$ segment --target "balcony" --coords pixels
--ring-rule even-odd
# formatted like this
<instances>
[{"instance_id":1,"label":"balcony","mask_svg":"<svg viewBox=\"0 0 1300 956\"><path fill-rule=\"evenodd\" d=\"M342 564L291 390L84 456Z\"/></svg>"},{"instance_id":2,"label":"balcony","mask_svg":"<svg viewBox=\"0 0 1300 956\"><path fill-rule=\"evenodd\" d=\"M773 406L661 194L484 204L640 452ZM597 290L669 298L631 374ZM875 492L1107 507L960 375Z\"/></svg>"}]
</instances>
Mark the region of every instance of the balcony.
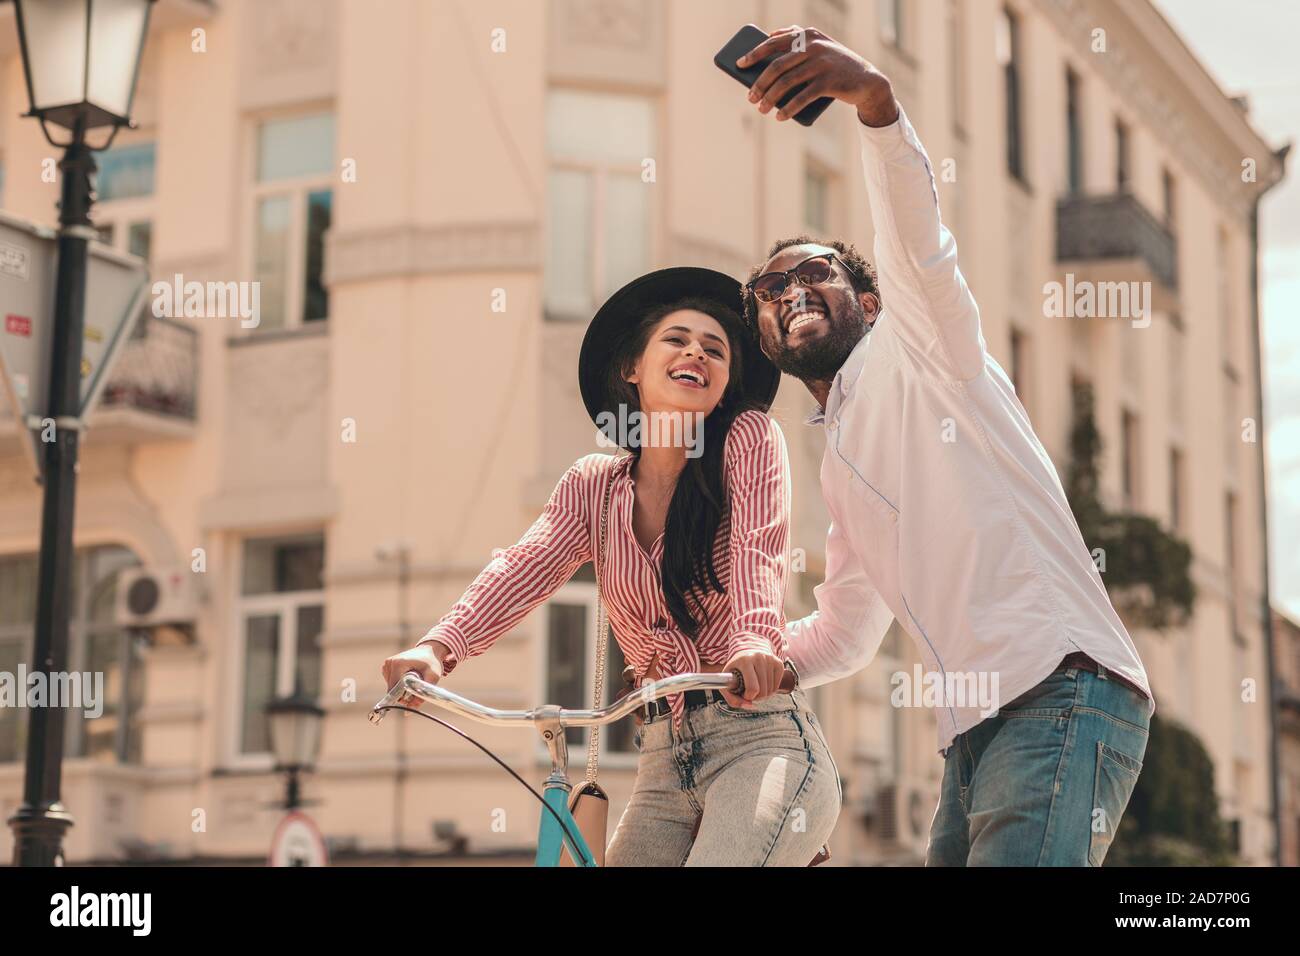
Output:
<instances>
[{"instance_id":1,"label":"balcony","mask_svg":"<svg viewBox=\"0 0 1300 956\"><path fill-rule=\"evenodd\" d=\"M97 405L90 415L87 443L104 442L130 444L191 438L195 434L198 357L197 333L193 328L171 319L155 317L146 311L139 320L130 338L123 345ZM19 434L19 422L0 389L0 440L8 441Z\"/></svg>"},{"instance_id":2,"label":"balcony","mask_svg":"<svg viewBox=\"0 0 1300 956\"><path fill-rule=\"evenodd\" d=\"M1074 274L1076 283L1085 280L1096 283L1151 282L1152 309L1168 311L1177 309L1177 244L1174 235L1131 194L1118 193L1104 196L1069 196L1058 200L1056 212L1056 261L1064 270Z\"/></svg>"}]
</instances>

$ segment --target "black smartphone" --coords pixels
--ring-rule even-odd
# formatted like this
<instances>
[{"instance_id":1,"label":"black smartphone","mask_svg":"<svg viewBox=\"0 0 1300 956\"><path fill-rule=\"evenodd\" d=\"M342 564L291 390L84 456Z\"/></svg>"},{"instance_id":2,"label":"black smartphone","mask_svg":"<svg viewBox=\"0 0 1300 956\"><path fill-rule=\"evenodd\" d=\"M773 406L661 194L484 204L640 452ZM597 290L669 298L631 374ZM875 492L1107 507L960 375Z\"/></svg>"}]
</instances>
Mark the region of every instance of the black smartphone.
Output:
<instances>
[{"instance_id":1,"label":"black smartphone","mask_svg":"<svg viewBox=\"0 0 1300 956\"><path fill-rule=\"evenodd\" d=\"M747 24L738 31L714 57L714 64L747 87L751 87L774 57L769 57L743 69L736 67L736 60L753 49L769 36L752 24ZM807 106L792 118L803 126L811 126L833 101L832 97L822 97ZM790 90L778 103L778 107L782 107L802 91L807 84L799 84Z\"/></svg>"}]
</instances>

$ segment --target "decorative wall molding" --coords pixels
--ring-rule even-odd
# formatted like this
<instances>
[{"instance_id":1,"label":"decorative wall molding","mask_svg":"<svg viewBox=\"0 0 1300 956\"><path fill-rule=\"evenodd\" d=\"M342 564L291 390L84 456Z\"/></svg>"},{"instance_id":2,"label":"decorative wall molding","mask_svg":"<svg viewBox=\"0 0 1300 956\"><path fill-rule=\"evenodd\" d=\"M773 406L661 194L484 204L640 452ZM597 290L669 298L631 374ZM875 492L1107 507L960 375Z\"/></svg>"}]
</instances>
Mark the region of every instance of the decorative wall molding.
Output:
<instances>
[{"instance_id":1,"label":"decorative wall molding","mask_svg":"<svg viewBox=\"0 0 1300 956\"><path fill-rule=\"evenodd\" d=\"M381 229L346 232L331 230L327 235L325 281L331 288L343 283L388 278L443 274L527 271L540 269L543 261L541 231L537 222L500 222L421 227L406 225Z\"/></svg>"},{"instance_id":2,"label":"decorative wall molding","mask_svg":"<svg viewBox=\"0 0 1300 956\"><path fill-rule=\"evenodd\" d=\"M714 269L743 281L755 264L743 251L723 244L682 233L673 233L668 242L669 264L686 264Z\"/></svg>"},{"instance_id":3,"label":"decorative wall molding","mask_svg":"<svg viewBox=\"0 0 1300 956\"><path fill-rule=\"evenodd\" d=\"M229 255L222 253L175 256L168 259L159 259L152 264L150 270L153 280L172 281L175 275L180 274L185 282L194 281L229 281L235 278ZM183 316L176 316L177 321L186 321Z\"/></svg>"},{"instance_id":4,"label":"decorative wall molding","mask_svg":"<svg viewBox=\"0 0 1300 956\"><path fill-rule=\"evenodd\" d=\"M180 562L180 555L170 531L162 522L152 502L145 497L129 476L131 455L129 448L111 445L83 452L80 475L84 476L77 489L76 542L77 547L99 544L117 543L130 548L144 564L172 566ZM30 479L25 460L15 459L16 468L0 468L0 526L6 539L19 543L18 550L35 551L39 548L41 513L41 489Z\"/></svg>"},{"instance_id":5,"label":"decorative wall molding","mask_svg":"<svg viewBox=\"0 0 1300 956\"><path fill-rule=\"evenodd\" d=\"M843 42L848 42L847 24L847 11L844 0L804 0L804 19L801 23L815 26L825 33Z\"/></svg>"},{"instance_id":6,"label":"decorative wall molding","mask_svg":"<svg viewBox=\"0 0 1300 956\"><path fill-rule=\"evenodd\" d=\"M178 702L174 703L146 705L137 712L136 719L142 724L160 725L165 724L201 724L207 715L207 710L201 703Z\"/></svg>"},{"instance_id":7,"label":"decorative wall molding","mask_svg":"<svg viewBox=\"0 0 1300 956\"><path fill-rule=\"evenodd\" d=\"M661 0L551 0L549 21L548 72L551 81L593 81L646 88L663 87L665 75L665 3Z\"/></svg>"},{"instance_id":8,"label":"decorative wall molding","mask_svg":"<svg viewBox=\"0 0 1300 956\"><path fill-rule=\"evenodd\" d=\"M561 30L565 38L574 42L600 46L608 46L638 51L646 44L650 30L649 21L659 3L642 0L559 0L554 5L555 16L561 24Z\"/></svg>"},{"instance_id":9,"label":"decorative wall molding","mask_svg":"<svg viewBox=\"0 0 1300 956\"><path fill-rule=\"evenodd\" d=\"M328 566L323 574L326 587L338 587L356 585L368 586L378 582L389 582L396 585L398 581L398 571L395 563L365 562L352 562ZM485 555L482 564L447 562L424 563L413 562L407 567L408 584L418 581L431 583L462 582L468 583L490 559L490 555Z\"/></svg>"},{"instance_id":10,"label":"decorative wall molding","mask_svg":"<svg viewBox=\"0 0 1300 956\"><path fill-rule=\"evenodd\" d=\"M386 622L342 627L328 627L319 634L318 640L321 647L339 648L346 647L368 647L374 645L392 645L403 638L402 629L392 620ZM406 631L411 643L415 643L427 629L423 624L417 636L415 626L409 625Z\"/></svg>"},{"instance_id":11,"label":"decorative wall molding","mask_svg":"<svg viewBox=\"0 0 1300 956\"><path fill-rule=\"evenodd\" d=\"M1141 116L1148 130L1201 179L1207 193L1233 215L1241 219L1248 217L1258 185L1241 182L1241 168L1215 156L1203 143L1185 116L1160 88L1154 72L1162 67L1177 71L1174 65L1161 61L1152 66L1145 57L1135 56L1117 30L1109 29L1106 36L1107 51L1103 54L1093 53L1090 46L1092 29L1110 26L1093 7L1092 0L1036 0L1037 5L1085 61L1099 63L1096 72L1110 87L1113 94ZM1267 170L1274 160L1271 152L1257 157L1260 184L1267 182ZM1183 77L1174 76L1178 85L1186 85Z\"/></svg>"},{"instance_id":12,"label":"decorative wall molding","mask_svg":"<svg viewBox=\"0 0 1300 956\"><path fill-rule=\"evenodd\" d=\"M260 0L245 7L241 71L241 103L244 108L259 108L333 98L337 85L338 39L338 0Z\"/></svg>"},{"instance_id":13,"label":"decorative wall molding","mask_svg":"<svg viewBox=\"0 0 1300 956\"><path fill-rule=\"evenodd\" d=\"M199 522L202 529L235 529L252 530L262 527L283 527L293 525L323 525L337 515L339 508L337 491L333 486L315 484L306 486L294 485L249 489L229 490L203 500L199 506Z\"/></svg>"},{"instance_id":14,"label":"decorative wall molding","mask_svg":"<svg viewBox=\"0 0 1300 956\"><path fill-rule=\"evenodd\" d=\"M302 416L319 414L321 396L329 394L329 340L311 336L288 339L278 348L240 349L227 352L227 392L231 402L230 417L232 421L258 420L273 439L283 438Z\"/></svg>"}]
</instances>

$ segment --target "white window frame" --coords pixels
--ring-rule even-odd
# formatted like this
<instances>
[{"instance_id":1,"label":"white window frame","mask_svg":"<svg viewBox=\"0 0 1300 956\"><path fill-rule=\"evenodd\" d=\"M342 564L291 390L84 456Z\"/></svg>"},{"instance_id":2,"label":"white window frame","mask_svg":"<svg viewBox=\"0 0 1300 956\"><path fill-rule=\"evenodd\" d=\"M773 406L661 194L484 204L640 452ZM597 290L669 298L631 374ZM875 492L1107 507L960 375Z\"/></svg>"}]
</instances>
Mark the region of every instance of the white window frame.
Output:
<instances>
[{"instance_id":1,"label":"white window frame","mask_svg":"<svg viewBox=\"0 0 1300 956\"><path fill-rule=\"evenodd\" d=\"M274 697L292 694L296 657L298 609L305 606L326 606L325 589L246 595L242 593L245 547L249 540L281 539L288 540L320 534L324 543L325 533L314 528L295 531L251 533L234 537L234 572L231 588L233 592L233 672L230 684L232 691L228 703L226 765L238 769L270 769L275 765L272 751L252 753L242 751L242 723L245 701L245 671L247 655L247 623L249 618L274 612L280 614L279 643L277 651L277 670Z\"/></svg>"},{"instance_id":2,"label":"white window frame","mask_svg":"<svg viewBox=\"0 0 1300 956\"><path fill-rule=\"evenodd\" d=\"M112 243L102 243L119 252L126 254L131 252L128 239L130 226L143 222L149 222L151 230L155 223L154 213L157 207L153 197L137 197L137 198L117 200L96 205L96 212L93 218L94 227L98 230L106 226L113 227ZM153 238L151 234L150 256L153 257Z\"/></svg>"},{"instance_id":3,"label":"white window frame","mask_svg":"<svg viewBox=\"0 0 1300 956\"><path fill-rule=\"evenodd\" d=\"M66 668L69 673L83 673L87 671L89 648L92 638L107 632L118 632L119 648L130 655L132 636L127 628L120 627L110 621L92 622L88 613L92 587L102 578L92 581L89 574L89 560L93 552L116 548L127 552L136 563L123 565L117 570L140 566L141 560L137 549L125 540L111 538L104 540L94 540L77 546L73 559L73 575L80 587L76 601L70 609ZM130 731L130 684L123 680L116 702L118 726L115 733L110 765L117 767L141 767L144 761L121 761L120 737ZM66 761L99 763L101 758L85 755L87 733L84 719L65 719L63 744ZM34 621L30 624L0 624L0 644L19 643L20 659L32 669L36 635ZM36 550L21 550L0 552L4 558L38 557ZM15 709L16 718L30 731L29 716L24 709ZM25 743L15 761L0 761L0 767L21 765ZM128 668L124 659L118 662L124 677ZM143 734L142 725L136 724L137 734ZM113 702L107 696L103 703ZM137 663L143 667L143 658Z\"/></svg>"},{"instance_id":4,"label":"white window frame","mask_svg":"<svg viewBox=\"0 0 1300 956\"><path fill-rule=\"evenodd\" d=\"M591 207L587 233L591 240L590 310L580 316L551 312L544 281L542 290L543 318L556 323L586 322L605 299L605 232L604 228L607 185L611 174L632 175L640 179L643 167L633 160L625 163L574 158L570 156L557 156L551 153L548 144L546 156L547 190L551 171L584 172L592 177ZM623 99L644 101L651 108L653 128L652 152L657 156L663 151L663 127L662 106L653 96L628 91L557 86L547 89L547 95L569 92L611 96ZM659 219L664 203L651 200L647 205L647 269L660 261L660 236ZM652 188L664 188L657 181ZM549 194L547 200L549 216Z\"/></svg>"},{"instance_id":5,"label":"white window frame","mask_svg":"<svg viewBox=\"0 0 1300 956\"><path fill-rule=\"evenodd\" d=\"M907 37L904 21L906 6L901 0L876 0L877 6L877 32L882 43L899 50L904 50Z\"/></svg>"},{"instance_id":6,"label":"white window frame","mask_svg":"<svg viewBox=\"0 0 1300 956\"><path fill-rule=\"evenodd\" d=\"M29 667L33 651L35 623L30 625L24 624L0 624L0 644L7 645L14 644L18 646L19 660L27 662ZM0 769L9 766L22 766L25 758L25 741L26 737L24 732L23 743L18 748L13 761L0 760ZM15 729L22 727L26 718L24 708L12 708L7 716L13 720ZM3 557L15 557L23 555L27 552L6 552Z\"/></svg>"},{"instance_id":7,"label":"white window frame","mask_svg":"<svg viewBox=\"0 0 1300 956\"><path fill-rule=\"evenodd\" d=\"M967 57L965 46L965 37L967 20L961 6L967 0L949 0L946 16L946 33L945 40L948 47L947 53L949 60L949 93L954 133L961 139L966 139L966 123L968 116L968 99L966 92Z\"/></svg>"},{"instance_id":8,"label":"white window frame","mask_svg":"<svg viewBox=\"0 0 1300 956\"><path fill-rule=\"evenodd\" d=\"M541 639L537 642L537 664L534 670L538 676L534 700L537 704L562 703L546 699L548 679L547 663L550 638L549 616L544 610L552 602L571 605L582 605L586 608L584 653L586 685L582 703L568 706L590 707L594 682L595 640L597 624L597 588L595 582L571 580L556 591L542 607ZM624 751L611 751L608 746L608 725L602 729L599 764L606 769L636 769L639 754L635 749ZM574 783L585 775L587 760L587 737L579 743L569 745L569 780ZM538 735L536 739L535 755L538 766L550 767L549 753ZM622 678L607 666L605 677L605 692L608 696L611 686ZM635 717L629 716L623 720L634 721Z\"/></svg>"},{"instance_id":9,"label":"white window frame","mask_svg":"<svg viewBox=\"0 0 1300 956\"><path fill-rule=\"evenodd\" d=\"M157 169L158 141L156 131L142 131L129 139L114 145L122 147L153 145L155 158L155 178L154 191L147 195L120 199L97 201L92 208L91 221L97 230L106 226L113 226L113 242L104 244L121 253L130 253L128 238L130 225L141 222L148 222L152 228L156 225L157 199ZM152 259L155 252L153 240L157 236L151 236L150 255Z\"/></svg>"},{"instance_id":10,"label":"white window frame","mask_svg":"<svg viewBox=\"0 0 1300 956\"><path fill-rule=\"evenodd\" d=\"M331 102L316 105L261 111L249 116L246 121L244 168L245 195L241 233L245 238L241 258L243 276L250 282L257 280L256 261L259 204L262 199L285 195L291 196L289 225L286 240L289 251L288 269L286 275L285 324L277 328L242 328L232 334L254 336L261 332L288 332L308 327L328 328L329 316L308 323L302 320L306 267L307 195L325 188L331 191L331 228L333 223L333 199L337 197L337 110ZM314 116L328 114L334 116L336 138L328 172L261 182L258 178L259 132L263 124Z\"/></svg>"},{"instance_id":11,"label":"white window frame","mask_svg":"<svg viewBox=\"0 0 1300 956\"><path fill-rule=\"evenodd\" d=\"M801 217L806 228L824 236L837 234L840 230L836 212L840 205L838 201L839 183L837 174L826 165L810 155L805 155ZM824 191L824 223L819 225L808 219L807 200L808 183L810 179L820 180Z\"/></svg>"},{"instance_id":12,"label":"white window frame","mask_svg":"<svg viewBox=\"0 0 1300 956\"><path fill-rule=\"evenodd\" d=\"M1121 453L1120 496L1123 509L1136 513L1144 513L1144 470L1142 458L1143 448L1143 423L1141 414L1132 406L1126 404L1121 407L1120 424L1120 435ZM1131 421L1132 431L1124 426Z\"/></svg>"},{"instance_id":13,"label":"white window frame","mask_svg":"<svg viewBox=\"0 0 1300 956\"><path fill-rule=\"evenodd\" d=\"M1033 370L1033 343L1029 332L1019 323L1012 321L1009 327L1008 339L1010 367L1007 371L1022 407L1029 413L1033 402L1034 375ZM1018 371L1020 380L1016 381Z\"/></svg>"}]
</instances>

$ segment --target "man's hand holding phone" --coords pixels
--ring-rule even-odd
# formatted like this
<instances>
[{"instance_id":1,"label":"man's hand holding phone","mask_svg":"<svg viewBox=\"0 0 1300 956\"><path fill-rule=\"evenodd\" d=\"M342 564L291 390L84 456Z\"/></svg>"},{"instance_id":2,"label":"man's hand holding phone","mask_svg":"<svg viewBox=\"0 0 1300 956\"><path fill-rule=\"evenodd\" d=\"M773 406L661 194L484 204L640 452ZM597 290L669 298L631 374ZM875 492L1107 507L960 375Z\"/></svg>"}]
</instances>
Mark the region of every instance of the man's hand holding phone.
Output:
<instances>
[{"instance_id":1,"label":"man's hand holding phone","mask_svg":"<svg viewBox=\"0 0 1300 956\"><path fill-rule=\"evenodd\" d=\"M878 69L853 51L814 28L791 26L775 32L737 60L735 65L742 69L770 57L774 57L750 88L749 98L763 114L769 113L793 87L806 84L789 102L779 107L776 117L780 122L789 119L819 98L828 97L854 105L862 124L875 127L886 126L897 120L898 110L890 82Z\"/></svg>"}]
</instances>

